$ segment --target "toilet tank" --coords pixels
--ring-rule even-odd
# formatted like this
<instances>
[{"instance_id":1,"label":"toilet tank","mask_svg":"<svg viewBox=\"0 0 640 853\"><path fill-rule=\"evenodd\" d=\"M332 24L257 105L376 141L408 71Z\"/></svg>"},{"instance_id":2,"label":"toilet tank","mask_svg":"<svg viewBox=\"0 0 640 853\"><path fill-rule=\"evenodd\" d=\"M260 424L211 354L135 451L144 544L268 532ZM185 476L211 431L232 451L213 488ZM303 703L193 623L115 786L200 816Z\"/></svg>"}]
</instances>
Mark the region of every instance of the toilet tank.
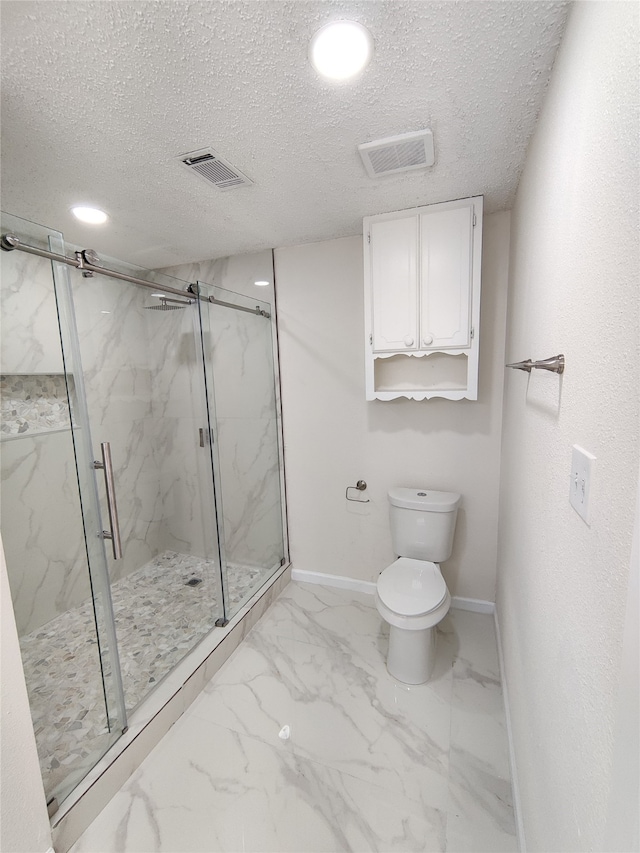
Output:
<instances>
[{"instance_id":1,"label":"toilet tank","mask_svg":"<svg viewBox=\"0 0 640 853\"><path fill-rule=\"evenodd\" d=\"M389 491L391 530L394 553L399 557L423 560L439 563L448 559L451 554L458 508L461 500L461 494L423 489L396 488Z\"/></svg>"}]
</instances>

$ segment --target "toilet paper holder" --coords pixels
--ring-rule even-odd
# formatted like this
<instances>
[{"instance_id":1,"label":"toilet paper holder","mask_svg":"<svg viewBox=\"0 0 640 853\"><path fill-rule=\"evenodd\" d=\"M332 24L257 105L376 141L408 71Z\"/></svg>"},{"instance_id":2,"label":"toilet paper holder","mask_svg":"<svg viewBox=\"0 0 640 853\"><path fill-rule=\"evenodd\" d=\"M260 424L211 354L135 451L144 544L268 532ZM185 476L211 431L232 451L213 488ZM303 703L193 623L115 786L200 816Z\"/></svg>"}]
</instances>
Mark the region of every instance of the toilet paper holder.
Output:
<instances>
[{"instance_id":1,"label":"toilet paper holder","mask_svg":"<svg viewBox=\"0 0 640 853\"><path fill-rule=\"evenodd\" d=\"M346 499L353 502L359 502L363 503L370 502L369 499L362 499L350 497L348 493L350 489L355 489L359 491L364 491L367 487L367 483L363 480L358 480L355 486L347 486L345 494Z\"/></svg>"}]
</instances>

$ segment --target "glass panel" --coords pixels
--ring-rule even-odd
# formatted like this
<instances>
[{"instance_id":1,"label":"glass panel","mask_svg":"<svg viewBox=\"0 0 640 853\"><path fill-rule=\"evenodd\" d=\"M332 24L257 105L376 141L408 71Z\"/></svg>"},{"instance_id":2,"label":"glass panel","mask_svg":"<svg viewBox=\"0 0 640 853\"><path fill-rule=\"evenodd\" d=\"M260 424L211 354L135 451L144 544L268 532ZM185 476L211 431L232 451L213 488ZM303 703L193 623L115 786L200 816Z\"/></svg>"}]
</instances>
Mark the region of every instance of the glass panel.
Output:
<instances>
[{"instance_id":1,"label":"glass panel","mask_svg":"<svg viewBox=\"0 0 640 853\"><path fill-rule=\"evenodd\" d=\"M46 796L61 802L121 734L125 722L105 565L88 558L98 542L93 535L85 540L73 446L82 446L84 432L76 416L74 376L71 368L65 377L51 261L15 250L1 253L2 342L0 491L2 512L0 522L30 704ZM2 234L11 231L29 244L64 255L64 238L56 231L2 214Z\"/></svg>"},{"instance_id":2,"label":"glass panel","mask_svg":"<svg viewBox=\"0 0 640 853\"><path fill-rule=\"evenodd\" d=\"M208 419L205 394L198 300L186 293L187 283L101 256L100 265L180 290L184 297L156 293L148 288L100 275L85 278L78 269L69 273L82 366L83 389L93 448L91 459L101 459L101 443L110 443L123 552L122 559L114 560L110 541L106 546L126 708L136 707L214 625L223 612ZM95 531L109 528L103 472L97 471L97 488L102 520L93 518Z\"/></svg>"},{"instance_id":3,"label":"glass panel","mask_svg":"<svg viewBox=\"0 0 640 853\"><path fill-rule=\"evenodd\" d=\"M274 363L273 322L271 304L253 298L199 282L202 293L231 304L251 309L247 311L202 301L205 364L211 389L212 420L216 423L217 475L221 495L224 565L228 615L232 616L281 564L284 554L279 433ZM270 317L255 313L256 306Z\"/></svg>"}]
</instances>

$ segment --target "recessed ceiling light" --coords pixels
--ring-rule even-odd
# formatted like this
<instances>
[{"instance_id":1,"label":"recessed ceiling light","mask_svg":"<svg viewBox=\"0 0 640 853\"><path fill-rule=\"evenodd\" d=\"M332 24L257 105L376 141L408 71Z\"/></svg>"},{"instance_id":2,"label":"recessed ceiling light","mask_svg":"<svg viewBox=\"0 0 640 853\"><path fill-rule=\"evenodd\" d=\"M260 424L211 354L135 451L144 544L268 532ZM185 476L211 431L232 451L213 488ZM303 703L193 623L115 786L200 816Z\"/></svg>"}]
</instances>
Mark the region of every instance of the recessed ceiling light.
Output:
<instances>
[{"instance_id":1,"label":"recessed ceiling light","mask_svg":"<svg viewBox=\"0 0 640 853\"><path fill-rule=\"evenodd\" d=\"M309 55L312 65L321 75L331 79L344 80L356 75L369 63L373 48L373 40L368 30L358 22L342 20L327 24L319 29L311 39Z\"/></svg>"},{"instance_id":2,"label":"recessed ceiling light","mask_svg":"<svg viewBox=\"0 0 640 853\"><path fill-rule=\"evenodd\" d=\"M262 281L256 281L253 283L257 286L269 286L270 282L268 281L260 280Z\"/></svg>"},{"instance_id":3,"label":"recessed ceiling light","mask_svg":"<svg viewBox=\"0 0 640 853\"><path fill-rule=\"evenodd\" d=\"M90 224L103 224L108 220L108 215L103 211L96 208L85 206L75 206L71 208L71 212L82 222Z\"/></svg>"}]
</instances>

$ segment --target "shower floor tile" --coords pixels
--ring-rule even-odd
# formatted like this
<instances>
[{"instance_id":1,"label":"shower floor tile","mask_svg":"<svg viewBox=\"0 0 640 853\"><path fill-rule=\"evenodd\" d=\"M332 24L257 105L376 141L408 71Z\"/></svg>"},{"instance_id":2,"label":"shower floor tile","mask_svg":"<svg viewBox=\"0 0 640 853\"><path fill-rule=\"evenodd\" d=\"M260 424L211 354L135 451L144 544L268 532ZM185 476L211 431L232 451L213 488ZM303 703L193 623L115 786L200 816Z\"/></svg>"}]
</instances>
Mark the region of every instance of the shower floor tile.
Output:
<instances>
[{"instance_id":1,"label":"shower floor tile","mask_svg":"<svg viewBox=\"0 0 640 853\"><path fill-rule=\"evenodd\" d=\"M492 616L452 610L439 627L437 670L428 685L408 686L392 680L385 668L387 633L370 596L292 582L178 722L72 848L72 853L123 853L209 851L440 851L517 850L507 755L507 743ZM282 727L289 726L289 738L281 738Z\"/></svg>"},{"instance_id":2,"label":"shower floor tile","mask_svg":"<svg viewBox=\"0 0 640 853\"><path fill-rule=\"evenodd\" d=\"M79 607L66 612L20 640L21 651L44 784L48 797L55 793L59 800L74 787L110 745L113 739L107 728L100 658L92 602L88 601ZM212 627L218 615L216 567L209 561L168 551L112 585L111 591L115 617L125 698L128 710L132 710ZM263 568L229 565L228 570L229 597L232 610L252 592L260 578L267 574ZM194 586L185 585L193 577L202 581Z\"/></svg>"}]
</instances>

